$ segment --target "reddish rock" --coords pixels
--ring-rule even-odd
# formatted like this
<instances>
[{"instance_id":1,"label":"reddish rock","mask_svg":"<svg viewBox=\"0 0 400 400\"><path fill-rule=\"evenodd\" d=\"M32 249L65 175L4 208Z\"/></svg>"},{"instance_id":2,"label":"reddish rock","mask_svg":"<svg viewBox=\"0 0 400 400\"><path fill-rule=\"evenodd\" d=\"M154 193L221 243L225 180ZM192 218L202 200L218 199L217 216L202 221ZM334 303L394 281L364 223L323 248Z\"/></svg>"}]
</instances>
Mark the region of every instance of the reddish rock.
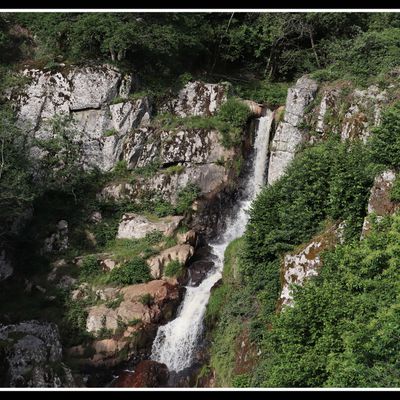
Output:
<instances>
[{"instance_id":1,"label":"reddish rock","mask_svg":"<svg viewBox=\"0 0 400 400\"><path fill-rule=\"evenodd\" d=\"M150 360L146 360L139 363L136 368L134 372L125 371L118 377L113 386L116 387L165 387L167 384L169 376L169 372L167 366L164 364L160 363Z\"/></svg>"}]
</instances>

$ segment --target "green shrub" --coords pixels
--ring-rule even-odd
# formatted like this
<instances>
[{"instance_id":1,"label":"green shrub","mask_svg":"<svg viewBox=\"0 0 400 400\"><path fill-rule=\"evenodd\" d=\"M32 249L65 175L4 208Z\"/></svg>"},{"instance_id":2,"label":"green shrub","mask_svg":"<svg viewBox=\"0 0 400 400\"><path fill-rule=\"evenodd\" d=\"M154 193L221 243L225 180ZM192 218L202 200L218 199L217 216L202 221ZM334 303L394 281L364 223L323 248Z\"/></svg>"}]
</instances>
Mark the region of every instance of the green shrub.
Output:
<instances>
[{"instance_id":1,"label":"green shrub","mask_svg":"<svg viewBox=\"0 0 400 400\"><path fill-rule=\"evenodd\" d=\"M184 165L176 164L178 165L174 165L162 170L162 174L163 173L170 176L171 175L178 174L178 175L184 172L185 171L185 167Z\"/></svg>"},{"instance_id":2,"label":"green shrub","mask_svg":"<svg viewBox=\"0 0 400 400\"><path fill-rule=\"evenodd\" d=\"M99 263L96 256L90 255L83 258L82 266L80 268L80 277L83 279L87 279L96 275L100 273L101 271Z\"/></svg>"},{"instance_id":3,"label":"green shrub","mask_svg":"<svg viewBox=\"0 0 400 400\"><path fill-rule=\"evenodd\" d=\"M112 171L112 176L115 178L123 178L129 176L131 173L132 172L128 170L127 162L124 160L119 160L115 165Z\"/></svg>"},{"instance_id":4,"label":"green shrub","mask_svg":"<svg viewBox=\"0 0 400 400\"><path fill-rule=\"evenodd\" d=\"M189 184L178 192L177 198L176 211L177 214L183 214L189 210L192 205L192 204L198 197L201 192L201 190L198 185L191 183L189 183Z\"/></svg>"},{"instance_id":5,"label":"green shrub","mask_svg":"<svg viewBox=\"0 0 400 400\"><path fill-rule=\"evenodd\" d=\"M135 257L120 267L113 269L110 273L109 277L109 281L112 282L123 285L129 285L139 283L143 283L148 282L151 278L148 265L144 259L139 257Z\"/></svg>"},{"instance_id":6,"label":"green shrub","mask_svg":"<svg viewBox=\"0 0 400 400\"><path fill-rule=\"evenodd\" d=\"M268 80L257 80L246 84L236 85L235 89L237 93L241 98L250 99L254 101L259 103L268 105L270 107L276 107L280 105L284 105L286 101L287 91L290 83L284 82L272 82Z\"/></svg>"},{"instance_id":7,"label":"green shrub","mask_svg":"<svg viewBox=\"0 0 400 400\"><path fill-rule=\"evenodd\" d=\"M173 260L168 263L165 268L164 272L165 276L170 277L174 277L178 278L182 276L183 275L185 271L184 264L181 263L177 260Z\"/></svg>"},{"instance_id":8,"label":"green shrub","mask_svg":"<svg viewBox=\"0 0 400 400\"><path fill-rule=\"evenodd\" d=\"M370 149L372 159L375 163L393 168L400 168L400 102L398 102L382 112L381 123L380 125L372 129L372 134L368 141L368 145Z\"/></svg>"},{"instance_id":9,"label":"green shrub","mask_svg":"<svg viewBox=\"0 0 400 400\"><path fill-rule=\"evenodd\" d=\"M154 300L152 295L148 293L147 293L143 295L139 298L140 303L144 305L149 306L153 303Z\"/></svg>"},{"instance_id":10,"label":"green shrub","mask_svg":"<svg viewBox=\"0 0 400 400\"><path fill-rule=\"evenodd\" d=\"M390 197L391 201L398 202L400 202L400 180L398 176L399 175L397 175L395 180L393 186L390 191Z\"/></svg>"},{"instance_id":11,"label":"green shrub","mask_svg":"<svg viewBox=\"0 0 400 400\"><path fill-rule=\"evenodd\" d=\"M247 105L246 105L239 100L234 98L229 98L220 108L216 117L219 123L218 129L219 129L222 135L222 144L226 147L230 147L239 145L241 141L243 131L250 115L250 111Z\"/></svg>"},{"instance_id":12,"label":"green shrub","mask_svg":"<svg viewBox=\"0 0 400 400\"><path fill-rule=\"evenodd\" d=\"M108 137L113 136L118 134L118 131L115 129L110 129L105 131L104 130L103 135L104 137Z\"/></svg>"}]
</instances>

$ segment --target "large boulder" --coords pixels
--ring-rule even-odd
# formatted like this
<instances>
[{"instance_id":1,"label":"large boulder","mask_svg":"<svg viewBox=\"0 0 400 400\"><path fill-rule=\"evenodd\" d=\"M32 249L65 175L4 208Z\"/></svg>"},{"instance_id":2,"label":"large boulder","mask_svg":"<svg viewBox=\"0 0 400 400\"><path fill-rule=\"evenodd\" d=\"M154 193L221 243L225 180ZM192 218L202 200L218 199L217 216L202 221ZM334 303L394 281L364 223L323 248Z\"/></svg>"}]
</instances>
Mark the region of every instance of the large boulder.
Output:
<instances>
[{"instance_id":1,"label":"large boulder","mask_svg":"<svg viewBox=\"0 0 400 400\"><path fill-rule=\"evenodd\" d=\"M155 221L151 221L144 216L133 213L128 213L123 215L118 230L117 238L122 239L137 239L144 238L148 234L154 232L162 232L166 236L172 236L175 232L183 218L182 216L171 216L160 218Z\"/></svg>"},{"instance_id":2,"label":"large boulder","mask_svg":"<svg viewBox=\"0 0 400 400\"><path fill-rule=\"evenodd\" d=\"M1 357L0 369L5 369L0 374L3 386L18 387L74 387L74 381L70 369L62 363L62 349L57 328L55 324L43 323L36 321L28 321L13 325L0 326L0 339L1 345L0 349Z\"/></svg>"},{"instance_id":3,"label":"large boulder","mask_svg":"<svg viewBox=\"0 0 400 400\"><path fill-rule=\"evenodd\" d=\"M175 304L179 302L181 294L177 283L161 280L156 280L146 283L127 286L114 292L114 300L121 296L121 301L117 306L111 307L106 304L102 304L95 306L89 307L86 325L87 331L96 334L102 331L107 330L114 332L123 325L127 330L130 324L136 321L135 325L141 323L148 324L158 322L166 317L164 311L169 310L172 303ZM152 301L147 302L143 301L144 296Z\"/></svg>"},{"instance_id":4,"label":"large boulder","mask_svg":"<svg viewBox=\"0 0 400 400\"><path fill-rule=\"evenodd\" d=\"M223 84L212 84L199 81L188 82L182 90L180 90L177 97L169 101L162 109L164 111L169 111L176 115L183 117L194 115L210 115L214 114L222 103L226 101L228 89L228 86Z\"/></svg>"},{"instance_id":5,"label":"large boulder","mask_svg":"<svg viewBox=\"0 0 400 400\"><path fill-rule=\"evenodd\" d=\"M304 76L299 79L294 86L289 89L286 101L285 110L283 121L279 123L272 141L270 153L270 157L268 171L268 183L270 184L281 177L284 173L286 168L294 157L297 146L306 139L302 133L301 126L307 107L313 100L317 91L318 85L316 81Z\"/></svg>"},{"instance_id":6,"label":"large boulder","mask_svg":"<svg viewBox=\"0 0 400 400\"><path fill-rule=\"evenodd\" d=\"M393 214L399 208L397 203L393 202L390 198L390 192L396 178L395 172L391 170L386 170L377 176L371 189L367 207L368 214L363 223L361 238L363 238L367 235L371 228L370 214L374 214L379 222L384 216Z\"/></svg>"}]
</instances>

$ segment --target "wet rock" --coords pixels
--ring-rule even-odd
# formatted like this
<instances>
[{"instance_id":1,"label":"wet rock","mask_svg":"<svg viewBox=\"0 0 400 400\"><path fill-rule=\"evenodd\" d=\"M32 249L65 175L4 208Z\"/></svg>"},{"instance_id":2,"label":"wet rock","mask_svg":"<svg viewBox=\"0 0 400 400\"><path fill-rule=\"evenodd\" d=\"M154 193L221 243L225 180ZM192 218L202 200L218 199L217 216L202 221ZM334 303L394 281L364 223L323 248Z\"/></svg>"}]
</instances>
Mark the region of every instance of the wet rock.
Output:
<instances>
[{"instance_id":1,"label":"wet rock","mask_svg":"<svg viewBox=\"0 0 400 400\"><path fill-rule=\"evenodd\" d=\"M211 270L214 265L215 264L211 261L201 260L191 263L188 269L191 282L194 286L198 286L206 276L210 270Z\"/></svg>"},{"instance_id":2,"label":"wet rock","mask_svg":"<svg viewBox=\"0 0 400 400\"><path fill-rule=\"evenodd\" d=\"M155 231L162 232L166 236L172 236L178 227L183 218L182 216L171 216L160 218L156 221L151 221L144 216L132 213L127 213L122 216L118 231L117 238L124 239L137 239L144 238L148 234Z\"/></svg>"},{"instance_id":3,"label":"wet rock","mask_svg":"<svg viewBox=\"0 0 400 400\"><path fill-rule=\"evenodd\" d=\"M178 244L189 244L194 247L196 248L198 240L198 236L196 231L192 230L188 230L190 231L180 233L178 232L176 236L177 238Z\"/></svg>"},{"instance_id":4,"label":"wet rock","mask_svg":"<svg viewBox=\"0 0 400 400\"><path fill-rule=\"evenodd\" d=\"M62 363L62 349L56 325L47 323L41 323L37 321L28 321L13 325L0 325L0 339L3 344L0 351L3 360L2 364L6 366L6 371L2 371L2 376L5 381L5 386L16 387L74 387L74 381L70 370L66 365Z\"/></svg>"},{"instance_id":5,"label":"wet rock","mask_svg":"<svg viewBox=\"0 0 400 400\"><path fill-rule=\"evenodd\" d=\"M113 386L116 387L166 387L168 382L169 377L169 373L168 369L166 365L155 361L150 360L146 360L139 363L135 368L135 372L124 372L120 375L116 381Z\"/></svg>"}]
</instances>

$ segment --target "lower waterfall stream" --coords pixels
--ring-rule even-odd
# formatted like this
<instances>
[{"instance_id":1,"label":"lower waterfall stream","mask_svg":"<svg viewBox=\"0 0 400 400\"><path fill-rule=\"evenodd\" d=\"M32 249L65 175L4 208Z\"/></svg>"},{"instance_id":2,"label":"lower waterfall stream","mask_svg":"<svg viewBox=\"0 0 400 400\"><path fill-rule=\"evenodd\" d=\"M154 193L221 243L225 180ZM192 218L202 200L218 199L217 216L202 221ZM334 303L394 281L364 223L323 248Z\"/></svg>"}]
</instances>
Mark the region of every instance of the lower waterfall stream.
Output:
<instances>
[{"instance_id":1,"label":"lower waterfall stream","mask_svg":"<svg viewBox=\"0 0 400 400\"><path fill-rule=\"evenodd\" d=\"M198 287L194 286L189 280L184 298L178 311L177 317L168 323L159 327L152 348L151 359L167 365L168 370L178 372L192 365L195 351L203 330L203 320L212 287L221 277L224 263L224 252L231 241L243 235L249 217L248 210L252 202L260 191L265 181L265 176L269 139L274 113L270 110L266 110L266 115L259 118L254 144L254 153L252 165L248 174L245 178L244 192L234 212L227 219L225 229L214 242L210 243L211 251L215 265Z\"/></svg>"}]
</instances>

